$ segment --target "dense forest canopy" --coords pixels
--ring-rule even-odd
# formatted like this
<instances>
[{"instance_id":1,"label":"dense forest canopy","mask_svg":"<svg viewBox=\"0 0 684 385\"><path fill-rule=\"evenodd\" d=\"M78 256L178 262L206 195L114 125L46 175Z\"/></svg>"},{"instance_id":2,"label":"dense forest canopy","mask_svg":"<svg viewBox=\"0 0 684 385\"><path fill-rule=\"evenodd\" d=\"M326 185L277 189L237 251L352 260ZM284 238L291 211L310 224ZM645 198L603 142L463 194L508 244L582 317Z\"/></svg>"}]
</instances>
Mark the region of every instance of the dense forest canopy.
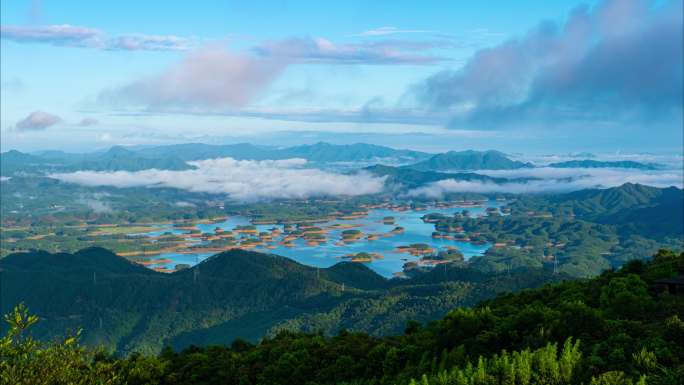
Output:
<instances>
[{"instance_id":1,"label":"dense forest canopy","mask_svg":"<svg viewBox=\"0 0 684 385\"><path fill-rule=\"evenodd\" d=\"M402 335L376 337L363 333L342 331L331 337L318 333L303 333L284 330L255 344L238 339L231 344L187 348L179 352L166 348L158 355L133 354L126 357L115 356L81 347L78 342L79 333L49 343L39 342L30 336L30 330L39 320L20 304L7 318L10 328L0 343L0 379L5 383L40 384L59 383L162 384L500 384L679 384L684 375L684 302L682 290L684 255L662 250L650 262L632 261L618 271L608 271L593 279L551 284L483 302L471 309L458 307L441 319L424 324L408 322Z\"/></svg>"}]
</instances>

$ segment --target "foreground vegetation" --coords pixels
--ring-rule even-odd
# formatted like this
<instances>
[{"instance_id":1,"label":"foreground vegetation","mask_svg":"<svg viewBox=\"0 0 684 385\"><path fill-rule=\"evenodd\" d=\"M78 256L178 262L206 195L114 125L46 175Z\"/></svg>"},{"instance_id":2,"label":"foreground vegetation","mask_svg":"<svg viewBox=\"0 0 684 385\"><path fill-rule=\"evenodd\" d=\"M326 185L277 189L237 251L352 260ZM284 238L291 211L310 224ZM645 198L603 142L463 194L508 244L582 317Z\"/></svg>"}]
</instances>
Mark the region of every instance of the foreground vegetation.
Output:
<instances>
[{"instance_id":1,"label":"foreground vegetation","mask_svg":"<svg viewBox=\"0 0 684 385\"><path fill-rule=\"evenodd\" d=\"M684 255L661 250L650 262L631 261L618 271L608 271L591 280L565 282L503 296L482 303L471 309L457 308L440 320L423 324L408 322L403 335L376 337L363 333L343 331L331 338L319 333L281 332L254 345L238 338L229 346L190 347L179 352L167 348L157 356L134 354L118 357L80 347L76 335L48 343L37 342L28 335L30 327L37 321L21 305L6 318L11 328L0 342L0 378L4 383L35 384L89 383L113 384L456 384L680 384L684 374L684 300L682 295L657 290L657 279L679 276L684 272Z\"/></svg>"}]
</instances>

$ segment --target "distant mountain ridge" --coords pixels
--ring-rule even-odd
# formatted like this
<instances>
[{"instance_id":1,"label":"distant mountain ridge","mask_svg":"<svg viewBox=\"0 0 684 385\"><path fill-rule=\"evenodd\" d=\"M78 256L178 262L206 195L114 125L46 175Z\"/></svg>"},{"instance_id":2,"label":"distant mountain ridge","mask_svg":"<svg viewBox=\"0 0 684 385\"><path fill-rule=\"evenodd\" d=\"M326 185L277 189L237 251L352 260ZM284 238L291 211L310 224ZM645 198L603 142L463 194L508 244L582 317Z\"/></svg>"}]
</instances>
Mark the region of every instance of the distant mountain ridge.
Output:
<instances>
[{"instance_id":1,"label":"distant mountain ridge","mask_svg":"<svg viewBox=\"0 0 684 385\"><path fill-rule=\"evenodd\" d=\"M445 173L441 172L416 170L411 167L396 167L380 165L375 165L363 169L377 176L387 176L386 184L391 185L400 185L409 188L415 188L426 184L443 180L451 179L459 181L473 181L495 183L507 183L512 181L521 182L534 178L524 179L511 179L498 177L494 177L470 172L456 173Z\"/></svg>"},{"instance_id":2,"label":"distant mountain ridge","mask_svg":"<svg viewBox=\"0 0 684 385\"><path fill-rule=\"evenodd\" d=\"M183 170L195 168L180 158L172 155L161 156L157 158L150 158L142 156L136 152L127 149L121 146L114 146L104 153L74 154L59 152L47 152L42 155L27 154L14 150L0 154L0 174L4 176L11 176L18 173L40 174L58 172L71 172L84 170L101 171L138 171L148 169L177 170Z\"/></svg>"},{"instance_id":3,"label":"distant mountain ridge","mask_svg":"<svg viewBox=\"0 0 684 385\"><path fill-rule=\"evenodd\" d=\"M0 154L2 176L10 176L18 172L38 173L43 172L68 172L80 170L109 171L137 171L146 169L183 170L195 168L186 162L208 159L229 157L239 160L274 160L294 158L302 158L312 162L371 162L385 160L394 161L405 164L427 159L432 154L409 150L400 150L382 146L360 143L345 145L338 145L320 142L315 144L281 148L254 145L247 143L224 145L214 145L198 143L179 144L138 149L130 149L120 146L114 146L107 151L82 154L72 154L59 151L46 151L34 154L27 154L14 150Z\"/></svg>"},{"instance_id":4,"label":"distant mountain ridge","mask_svg":"<svg viewBox=\"0 0 684 385\"><path fill-rule=\"evenodd\" d=\"M415 160L425 159L431 155L423 152L408 150L399 150L383 146L362 143L358 143L349 145L335 145L323 142L320 142L312 145L303 145L287 148L280 150L280 156L287 158L303 158L311 161L324 162L365 161L386 158L395 158L398 160Z\"/></svg>"},{"instance_id":5,"label":"distant mountain ridge","mask_svg":"<svg viewBox=\"0 0 684 385\"><path fill-rule=\"evenodd\" d=\"M435 155L428 159L406 167L421 171L443 171L476 170L506 170L533 167L531 163L526 163L510 159L504 154L498 151L491 150L487 151L480 151L468 150L466 151L451 151L444 153Z\"/></svg>"},{"instance_id":6,"label":"distant mountain ridge","mask_svg":"<svg viewBox=\"0 0 684 385\"><path fill-rule=\"evenodd\" d=\"M575 160L553 163L549 164L548 167L559 168L622 168L629 169L652 170L656 170L660 168L658 164L643 163L632 161L600 161L588 159L583 160Z\"/></svg>"},{"instance_id":7,"label":"distant mountain ridge","mask_svg":"<svg viewBox=\"0 0 684 385\"><path fill-rule=\"evenodd\" d=\"M169 153L173 153L185 160L196 160L221 157L229 157L240 160L255 160L301 158L314 162L334 162L367 161L384 158L392 158L415 161L427 158L430 154L417 151L396 149L388 147L362 143L343 145L332 144L324 142L319 142L314 144L302 145L281 148L266 146L258 146L247 143L224 145L194 144L187 144L160 146L136 151L143 156L156 157Z\"/></svg>"},{"instance_id":8,"label":"distant mountain ridge","mask_svg":"<svg viewBox=\"0 0 684 385\"><path fill-rule=\"evenodd\" d=\"M630 228L629 232L636 234L654 236L684 237L684 190L675 187L661 188L631 183L626 183L620 186L603 189L588 189L562 194L550 195L541 199L545 202L546 210L561 213L571 213L578 218L605 224L611 224Z\"/></svg>"}]
</instances>

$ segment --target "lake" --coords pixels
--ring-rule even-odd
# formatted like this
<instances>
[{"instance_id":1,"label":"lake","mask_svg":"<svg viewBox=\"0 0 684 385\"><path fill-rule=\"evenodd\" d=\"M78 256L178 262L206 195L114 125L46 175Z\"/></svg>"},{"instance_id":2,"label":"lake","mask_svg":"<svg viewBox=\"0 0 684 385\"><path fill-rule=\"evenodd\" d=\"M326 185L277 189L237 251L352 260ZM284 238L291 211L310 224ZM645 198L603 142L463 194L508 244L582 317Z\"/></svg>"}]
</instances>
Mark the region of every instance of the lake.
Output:
<instances>
[{"instance_id":1,"label":"lake","mask_svg":"<svg viewBox=\"0 0 684 385\"><path fill-rule=\"evenodd\" d=\"M293 247L288 247L274 242L271 248L257 247L252 250L281 255L306 265L325 268L345 260L344 255L361 252L378 253L385 258L365 262L367 266L385 277L391 277L394 273L401 272L405 263L409 261L419 261L420 257L398 252L398 246L420 243L428 244L437 250L444 249L449 246L458 248L463 254L466 260L473 256L482 255L492 245L488 244L477 245L466 242L442 239L433 239L434 224L423 222L422 217L429 213L437 213L450 216L467 209L473 217L484 215L487 207L500 207L503 203L495 201L489 201L478 207L468 206L460 206L445 208L431 208L419 211L396 211L388 209L371 209L366 217L349 220L332 220L314 225L326 229L327 242L312 246L307 244L306 240L300 238L293 241ZM161 254L154 259L167 259L171 262L159 264L152 266L172 269L178 264L194 265L217 253L212 252L184 253L170 252ZM405 231L390 237L379 237L376 241L363 238L351 243L340 244L343 228L350 225L366 234L388 233L397 226L403 227ZM252 225L249 217L233 216L222 222L207 224L198 224L197 228L204 234L214 234L216 227L229 232L239 226ZM148 236L158 236L165 233L188 234L188 230L181 230L169 225L160 227L157 231L144 234ZM270 232L272 228L284 229L283 225L255 225L258 232ZM394 224L383 224L383 217L394 217Z\"/></svg>"}]
</instances>

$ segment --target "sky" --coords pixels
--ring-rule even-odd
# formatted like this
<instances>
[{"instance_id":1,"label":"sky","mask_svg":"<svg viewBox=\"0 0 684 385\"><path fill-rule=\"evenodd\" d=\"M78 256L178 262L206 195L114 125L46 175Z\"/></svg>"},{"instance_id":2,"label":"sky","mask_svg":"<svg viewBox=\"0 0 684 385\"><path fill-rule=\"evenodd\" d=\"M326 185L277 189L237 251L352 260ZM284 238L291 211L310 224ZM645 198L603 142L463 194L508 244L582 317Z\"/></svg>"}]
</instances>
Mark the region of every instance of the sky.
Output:
<instances>
[{"instance_id":1,"label":"sky","mask_svg":"<svg viewBox=\"0 0 684 385\"><path fill-rule=\"evenodd\" d=\"M430 151L492 148L510 152L557 153L577 151L683 153L682 1L676 0L536 1L420 1L357 1L331 2L287 1L163 2L93 2L47 1L3 1L1 7L0 149L90 151L117 145L152 145L189 142L288 145L326 141L336 143L364 142Z\"/></svg>"}]
</instances>

